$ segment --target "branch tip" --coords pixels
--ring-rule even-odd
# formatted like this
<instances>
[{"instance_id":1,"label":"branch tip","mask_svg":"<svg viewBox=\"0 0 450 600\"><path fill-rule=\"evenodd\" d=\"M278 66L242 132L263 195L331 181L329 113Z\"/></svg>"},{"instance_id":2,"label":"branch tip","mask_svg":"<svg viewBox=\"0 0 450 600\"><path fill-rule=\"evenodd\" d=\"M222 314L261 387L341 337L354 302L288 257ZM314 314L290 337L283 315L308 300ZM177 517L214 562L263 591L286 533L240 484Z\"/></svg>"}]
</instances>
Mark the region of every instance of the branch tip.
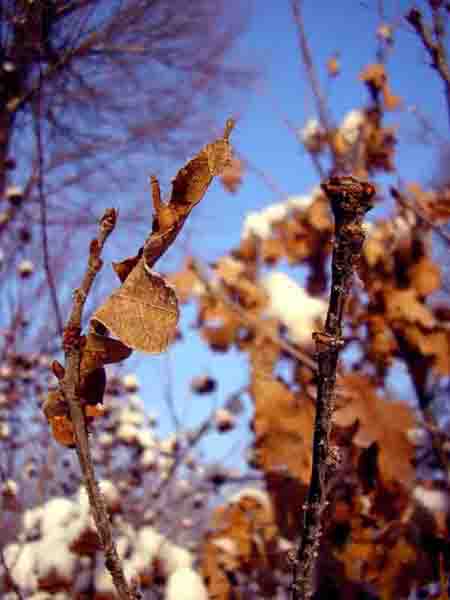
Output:
<instances>
[{"instance_id":1,"label":"branch tip","mask_svg":"<svg viewBox=\"0 0 450 600\"><path fill-rule=\"evenodd\" d=\"M236 122L234 118L228 118L225 125L224 135L223 136L225 140L228 140L231 133L235 126Z\"/></svg>"}]
</instances>

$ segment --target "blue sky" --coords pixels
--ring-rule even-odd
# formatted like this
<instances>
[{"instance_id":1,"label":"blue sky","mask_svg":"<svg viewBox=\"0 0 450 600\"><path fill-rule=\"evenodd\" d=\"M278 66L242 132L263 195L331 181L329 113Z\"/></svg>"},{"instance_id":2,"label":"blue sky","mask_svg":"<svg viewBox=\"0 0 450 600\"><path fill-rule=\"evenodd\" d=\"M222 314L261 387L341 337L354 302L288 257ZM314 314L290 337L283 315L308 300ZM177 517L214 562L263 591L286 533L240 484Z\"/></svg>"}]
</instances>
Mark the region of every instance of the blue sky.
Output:
<instances>
[{"instance_id":1,"label":"blue sky","mask_svg":"<svg viewBox=\"0 0 450 600\"><path fill-rule=\"evenodd\" d=\"M214 183L188 225L190 245L193 252L205 260L214 260L238 244L243 220L246 214L291 195L306 193L319 182L311 163L286 121L300 128L308 118L316 116L310 89L302 65L289 0L255 0L249 27L236 52L237 59L257 67L261 75L253 88L225 100L218 116L223 120L233 114L239 119L232 139L236 149L258 169L270 176L281 193L276 193L253 171L246 172L242 186L236 195L228 195L218 182ZM304 19L315 62L336 124L348 110L365 105L367 98L366 90L357 75L365 65L375 61L377 42L375 31L381 21L377 9L379 2L348 0L315 2L304 0ZM164 385L169 375L176 405L184 423L194 424L207 414L212 405L208 397L192 397L189 393L189 381L192 376L207 373L219 379L219 389L214 401L221 405L227 395L246 383L248 374L245 354L211 354L191 327L195 317L194 308L185 305L182 309L182 327L186 339L161 357L137 356L124 367L125 373L134 369L142 383L141 393L148 408L160 412L162 431L171 431L171 424L163 398ZM397 125L400 140L397 156L398 173L378 181L395 183L399 174L403 179L427 183L432 175L435 153L439 137L430 137L425 144L419 142L417 121L410 108L417 105L444 139L448 138L448 125L442 84L428 64L428 58L415 34L404 22L396 31L394 48L388 63L392 91L403 98L403 109L389 115L387 121ZM239 464L243 449L249 441L247 418L245 417L233 438L213 436L208 446L208 454L226 458L227 464ZM340 53L341 75L332 82L327 81L325 63L336 50ZM411 4L403 0L384 1L387 20L404 13ZM161 268L168 269L180 265L184 254L181 244L175 244ZM399 372L395 376L397 389L407 394L407 378ZM381 206L373 211L372 218L381 217L386 209ZM180 165L173 165L172 175ZM425 10L425 2L418 5Z\"/></svg>"}]
</instances>

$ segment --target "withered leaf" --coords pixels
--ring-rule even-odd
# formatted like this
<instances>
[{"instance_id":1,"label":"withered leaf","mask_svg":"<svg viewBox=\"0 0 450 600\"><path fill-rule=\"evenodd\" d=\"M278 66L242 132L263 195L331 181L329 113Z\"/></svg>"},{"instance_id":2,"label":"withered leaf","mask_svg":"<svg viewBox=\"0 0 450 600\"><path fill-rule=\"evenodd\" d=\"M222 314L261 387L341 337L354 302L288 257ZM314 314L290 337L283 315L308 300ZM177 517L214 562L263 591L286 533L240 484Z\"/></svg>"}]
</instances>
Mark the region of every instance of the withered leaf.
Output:
<instances>
[{"instance_id":1,"label":"withered leaf","mask_svg":"<svg viewBox=\"0 0 450 600\"><path fill-rule=\"evenodd\" d=\"M124 260L119 262L113 262L112 265L115 272L119 278L122 284L137 264L142 255L142 250L137 255Z\"/></svg>"},{"instance_id":2,"label":"withered leaf","mask_svg":"<svg viewBox=\"0 0 450 600\"><path fill-rule=\"evenodd\" d=\"M50 391L42 407L45 416L51 428L53 438L60 444L66 447L73 447L75 443L74 431L69 412L69 408L59 391ZM102 405L98 404L96 405L84 405L84 412L87 419L91 419L103 415Z\"/></svg>"},{"instance_id":3,"label":"withered leaf","mask_svg":"<svg viewBox=\"0 0 450 600\"><path fill-rule=\"evenodd\" d=\"M63 416L68 414L68 407L61 395L58 391L54 390L49 392L47 398L44 403L42 409L48 421L55 416Z\"/></svg>"},{"instance_id":4,"label":"withered leaf","mask_svg":"<svg viewBox=\"0 0 450 600\"><path fill-rule=\"evenodd\" d=\"M383 294L385 302L387 321L403 321L411 323L417 323L426 328L432 328L435 324L435 320L431 311L426 305L420 302L414 289L397 289L386 286L383 291Z\"/></svg>"},{"instance_id":5,"label":"withered leaf","mask_svg":"<svg viewBox=\"0 0 450 600\"><path fill-rule=\"evenodd\" d=\"M124 344L134 349L153 354L158 354L165 351L175 335L179 316L178 302L175 291L167 284L162 276L152 271L145 264L144 259L141 259L118 290L112 293L110 297L97 309L92 318L108 328L108 330Z\"/></svg>"},{"instance_id":6,"label":"withered leaf","mask_svg":"<svg viewBox=\"0 0 450 600\"><path fill-rule=\"evenodd\" d=\"M414 469L412 463L414 455L414 450L407 436L408 430L416 426L416 420L413 410L405 403L389 401L379 396L367 377L355 374L349 374L341 378L340 385L341 389L345 391L345 402L343 397L339 398L339 406L334 415L333 420L335 425L341 427L347 427L358 420L359 426L353 441L356 446L367 448L376 441L380 449L379 459L378 463L381 477L384 482L398 481L403 485L410 485L414 477Z\"/></svg>"},{"instance_id":7,"label":"withered leaf","mask_svg":"<svg viewBox=\"0 0 450 600\"><path fill-rule=\"evenodd\" d=\"M441 274L439 266L432 260L428 257L424 256L412 265L408 270L408 275L412 286L420 296L426 296L438 290L441 285Z\"/></svg>"},{"instance_id":8,"label":"withered leaf","mask_svg":"<svg viewBox=\"0 0 450 600\"><path fill-rule=\"evenodd\" d=\"M278 532L274 519L273 509L269 500L263 499L263 493L244 490L241 497L228 505L219 507L215 512L212 525L214 531L206 538L202 554L202 570L208 585L210 597L219 600L231 600L236 597L234 591L227 574L242 571L247 572L252 571L262 577L265 570L274 567L274 550Z\"/></svg>"},{"instance_id":9,"label":"withered leaf","mask_svg":"<svg viewBox=\"0 0 450 600\"><path fill-rule=\"evenodd\" d=\"M212 143L207 145L179 171L172 183L172 192L168 203L163 207L165 211L169 211L171 218L163 221L156 219L156 227L144 244L144 254L147 266L152 267L155 263L175 239L192 209L201 201L214 176L221 175L225 167L231 163L231 147L229 141L229 136L234 125L234 120L227 121L224 135Z\"/></svg>"},{"instance_id":10,"label":"withered leaf","mask_svg":"<svg viewBox=\"0 0 450 600\"><path fill-rule=\"evenodd\" d=\"M381 90L385 86L387 77L385 70L384 65L380 63L369 64L360 74L358 78L362 81L372 85L377 89Z\"/></svg>"},{"instance_id":11,"label":"withered leaf","mask_svg":"<svg viewBox=\"0 0 450 600\"><path fill-rule=\"evenodd\" d=\"M86 338L86 343L83 349L82 354L81 371L84 365L89 366L91 370L107 364L119 363L127 358L131 355L132 351L129 347L125 346L120 340L117 340L93 333L89 333Z\"/></svg>"}]
</instances>

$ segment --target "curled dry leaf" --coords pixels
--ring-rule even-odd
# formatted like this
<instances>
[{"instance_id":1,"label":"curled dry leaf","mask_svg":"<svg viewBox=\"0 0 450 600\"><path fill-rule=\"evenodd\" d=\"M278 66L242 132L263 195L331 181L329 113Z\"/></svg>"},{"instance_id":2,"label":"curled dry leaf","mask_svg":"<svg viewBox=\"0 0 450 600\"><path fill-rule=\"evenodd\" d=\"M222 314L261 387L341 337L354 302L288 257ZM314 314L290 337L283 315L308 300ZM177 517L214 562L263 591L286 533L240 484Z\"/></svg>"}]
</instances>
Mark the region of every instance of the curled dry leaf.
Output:
<instances>
[{"instance_id":1,"label":"curled dry leaf","mask_svg":"<svg viewBox=\"0 0 450 600\"><path fill-rule=\"evenodd\" d=\"M158 354L165 351L175 335L179 316L178 301L174 289L167 284L162 276L148 268L142 257L119 289L114 292L95 312L92 319L99 322L124 344L134 349L153 354Z\"/></svg>"},{"instance_id":2,"label":"curled dry leaf","mask_svg":"<svg viewBox=\"0 0 450 600\"><path fill-rule=\"evenodd\" d=\"M127 346L145 352L156 354L165 351L175 335L179 316L178 302L175 291L166 282L163 277L151 271L151 268L173 242L178 234L192 209L203 197L214 176L220 175L231 160L231 149L228 139L235 122L228 120L223 137L207 145L179 171L172 183L172 193L167 205L161 202L159 185L155 177L151 179L153 204L155 212L152 231L143 248L138 255L114 266L115 270L122 282L122 286L109 297L94 314L92 321L100 323Z\"/></svg>"},{"instance_id":3,"label":"curled dry leaf","mask_svg":"<svg viewBox=\"0 0 450 600\"><path fill-rule=\"evenodd\" d=\"M103 415L102 403L106 384L105 364L120 362L129 357L132 351L119 341L91 333L86 337L82 337L82 352L80 366L80 397L87 420ZM54 439L64 446L72 447L75 442L73 429L67 404L59 391L50 391L43 407L43 411L51 427ZM62 365L56 366L55 362L53 368L61 373Z\"/></svg>"},{"instance_id":4,"label":"curled dry leaf","mask_svg":"<svg viewBox=\"0 0 450 600\"><path fill-rule=\"evenodd\" d=\"M132 352L131 348L127 347L120 341L93 333L89 333L86 338L86 342L82 352L82 359L80 369L82 375L84 370L92 370L107 364L112 364L121 362L130 356Z\"/></svg>"},{"instance_id":5,"label":"curled dry leaf","mask_svg":"<svg viewBox=\"0 0 450 600\"><path fill-rule=\"evenodd\" d=\"M70 418L68 406L64 399L58 391L50 391L43 406L43 411L51 428L53 438L60 444L66 447L73 448L75 445L75 439L73 426ZM84 410L85 416L88 421L96 417L103 415L103 408L101 404L94 405L84 404Z\"/></svg>"},{"instance_id":6,"label":"curled dry leaf","mask_svg":"<svg viewBox=\"0 0 450 600\"><path fill-rule=\"evenodd\" d=\"M109 297L94 314L93 321L103 325L125 344L135 349L150 353L160 353L166 350L175 335L179 316L178 301L174 290L165 281L163 277L151 271L151 268L174 241L192 209L203 197L214 176L221 175L231 160L231 150L229 136L234 125L234 120L227 120L224 135L213 143L207 145L179 171L172 183L172 194L167 204L162 204L158 182L155 176L151 178L153 206L155 212L151 234L137 256L115 264L114 268L123 285Z\"/></svg>"},{"instance_id":7,"label":"curled dry leaf","mask_svg":"<svg viewBox=\"0 0 450 600\"><path fill-rule=\"evenodd\" d=\"M218 176L222 174L226 166L230 164L232 155L229 140L229 136L234 126L234 121L230 119L226 125L224 135L213 143L207 145L179 171L172 183L172 192L168 204L160 206L156 213L151 234L144 244L144 253L146 264L151 268L174 240L178 234L191 211L202 199L214 176ZM160 219L158 212L164 210L166 218ZM167 218L168 210L171 216Z\"/></svg>"},{"instance_id":8,"label":"curled dry leaf","mask_svg":"<svg viewBox=\"0 0 450 600\"><path fill-rule=\"evenodd\" d=\"M122 284L128 276L138 263L142 255L142 250L136 256L128 258L120 262L113 262L112 265L115 272L119 278Z\"/></svg>"}]
</instances>

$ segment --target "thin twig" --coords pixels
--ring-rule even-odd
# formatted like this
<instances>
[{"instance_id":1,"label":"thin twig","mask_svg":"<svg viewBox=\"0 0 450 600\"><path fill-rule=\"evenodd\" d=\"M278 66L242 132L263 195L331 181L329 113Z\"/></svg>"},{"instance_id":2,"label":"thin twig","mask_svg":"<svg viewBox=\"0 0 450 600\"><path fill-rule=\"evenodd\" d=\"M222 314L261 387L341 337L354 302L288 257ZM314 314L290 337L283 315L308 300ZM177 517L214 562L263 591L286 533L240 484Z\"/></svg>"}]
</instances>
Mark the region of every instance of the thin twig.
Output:
<instances>
[{"instance_id":1,"label":"thin twig","mask_svg":"<svg viewBox=\"0 0 450 600\"><path fill-rule=\"evenodd\" d=\"M114 542L106 505L96 480L88 439L84 413L79 399L80 377L81 341L80 337L82 317L84 306L96 276L102 267L101 252L108 237L114 229L118 215L114 209L107 209L100 222L99 233L98 237L91 242L88 265L80 287L75 291L72 309L68 322L64 330L63 344L65 356L65 375L60 384L60 388L69 407L76 443L76 449L94 518L98 532L106 557L106 567L110 572L120 600L135 600L138 595L128 586Z\"/></svg>"},{"instance_id":2,"label":"thin twig","mask_svg":"<svg viewBox=\"0 0 450 600\"><path fill-rule=\"evenodd\" d=\"M291 4L295 23L297 27L299 43L303 61L306 71L316 102L316 106L321 124L324 130L328 132L332 129L331 121L329 117L326 102L321 90L319 80L315 71L311 53L309 47L301 12L301 0L291 0Z\"/></svg>"},{"instance_id":3,"label":"thin twig","mask_svg":"<svg viewBox=\"0 0 450 600\"><path fill-rule=\"evenodd\" d=\"M47 200L44 193L44 182L43 178L44 156L42 138L41 116L42 110L41 95L42 85L40 82L39 91L35 99L35 105L34 118L37 158L37 184L40 212L41 237L44 267L49 288L50 296L55 316L58 334L62 337L64 327L55 284L53 274L51 269L48 242L47 227ZM43 77L40 71L40 79Z\"/></svg>"},{"instance_id":4,"label":"thin twig","mask_svg":"<svg viewBox=\"0 0 450 600\"><path fill-rule=\"evenodd\" d=\"M450 69L445 46L442 40L444 36L444 21L437 9L433 9L433 15L434 27L432 31L424 21L422 13L416 8L412 8L406 16L406 20L411 24L421 40L432 61L432 66L438 73L444 83L449 122L450 126Z\"/></svg>"},{"instance_id":5,"label":"thin twig","mask_svg":"<svg viewBox=\"0 0 450 600\"><path fill-rule=\"evenodd\" d=\"M166 354L164 363L165 367L166 383L165 381L164 397L169 413L173 421L174 427L177 433L181 430L181 424L176 409L174 399L174 392L172 384L172 377L170 361L170 355Z\"/></svg>"},{"instance_id":6,"label":"thin twig","mask_svg":"<svg viewBox=\"0 0 450 600\"><path fill-rule=\"evenodd\" d=\"M362 226L364 215L370 208L370 203L375 191L374 186L351 177L333 177L321 186L331 202L335 220L335 238L332 262L332 284L328 311L324 331L315 333L318 361L317 393L313 448L313 465L307 501L304 510L304 520L297 555L293 559L293 575L292 596L293 600L310 600L314 593L314 578L323 530L322 517L327 505L327 496L329 485L334 475L339 457L337 448L331 446L332 415L334 410L335 388L339 350L343 346L342 333L342 321L345 303L347 299L353 274L353 270L359 258L364 240L364 232Z\"/></svg>"}]
</instances>

